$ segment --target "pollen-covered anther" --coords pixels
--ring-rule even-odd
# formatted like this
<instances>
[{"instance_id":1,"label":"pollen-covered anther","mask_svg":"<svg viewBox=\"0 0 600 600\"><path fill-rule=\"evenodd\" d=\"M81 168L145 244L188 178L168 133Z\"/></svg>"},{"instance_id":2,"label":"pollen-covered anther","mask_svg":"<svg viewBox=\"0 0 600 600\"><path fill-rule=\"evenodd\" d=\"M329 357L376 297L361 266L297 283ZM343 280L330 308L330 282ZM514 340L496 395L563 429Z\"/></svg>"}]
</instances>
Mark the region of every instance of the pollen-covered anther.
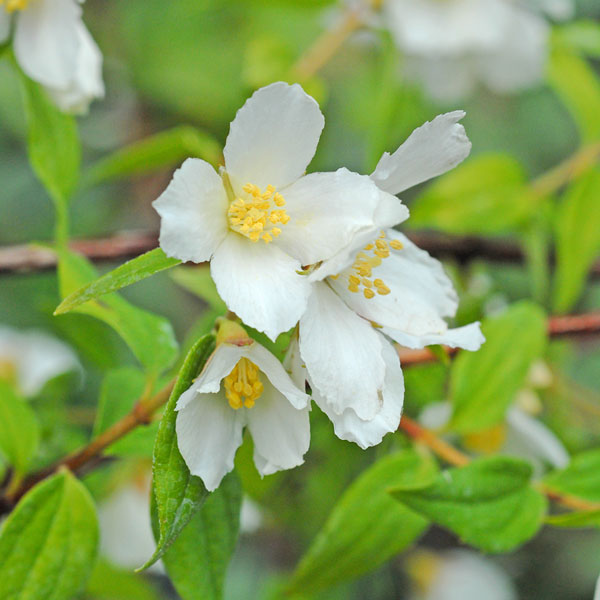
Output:
<instances>
[{"instance_id":1,"label":"pollen-covered anther","mask_svg":"<svg viewBox=\"0 0 600 600\"><path fill-rule=\"evenodd\" d=\"M354 262L351 268L355 274L348 276L348 290L353 293L358 293L363 287L363 295L368 299L374 298L376 294L381 295L386 295L392 292L390 289L380 277L373 280L373 270L380 266L383 260L389 257L392 249L397 251L403 247L401 242L397 240L387 241L385 231L382 231L377 240L365 246L363 250L357 254Z\"/></svg>"},{"instance_id":2,"label":"pollen-covered anther","mask_svg":"<svg viewBox=\"0 0 600 600\"><path fill-rule=\"evenodd\" d=\"M241 358L228 376L224 380L225 394L231 408L237 410L243 407L250 408L254 406L255 402L262 394L264 387L261 381L258 367L252 362L245 358Z\"/></svg>"},{"instance_id":3,"label":"pollen-covered anther","mask_svg":"<svg viewBox=\"0 0 600 600\"><path fill-rule=\"evenodd\" d=\"M30 0L0 0L0 7L4 6L4 9L9 13L21 10L25 10L28 6Z\"/></svg>"},{"instance_id":4,"label":"pollen-covered anther","mask_svg":"<svg viewBox=\"0 0 600 600\"><path fill-rule=\"evenodd\" d=\"M262 240L268 244L281 234L282 230L277 224L285 225L291 219L283 207L286 201L281 194L275 191L275 186L268 185L263 193L255 184L247 183L242 188L247 197L245 198L237 197L229 204L228 213L229 228L255 242Z\"/></svg>"}]
</instances>

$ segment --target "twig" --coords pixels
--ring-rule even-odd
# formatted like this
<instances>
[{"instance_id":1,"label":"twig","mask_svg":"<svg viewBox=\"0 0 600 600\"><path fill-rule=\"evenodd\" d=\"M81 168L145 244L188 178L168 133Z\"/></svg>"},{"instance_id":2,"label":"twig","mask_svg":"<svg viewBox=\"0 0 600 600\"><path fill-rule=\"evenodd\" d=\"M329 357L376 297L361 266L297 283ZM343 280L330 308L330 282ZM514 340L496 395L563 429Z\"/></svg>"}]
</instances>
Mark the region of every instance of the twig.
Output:
<instances>
[{"instance_id":1,"label":"twig","mask_svg":"<svg viewBox=\"0 0 600 600\"><path fill-rule=\"evenodd\" d=\"M349 8L341 17L334 27L327 30L318 38L298 60L291 70L291 74L293 78L299 81L305 81L316 74L337 52L349 36L361 26L363 21L358 10Z\"/></svg>"},{"instance_id":2,"label":"twig","mask_svg":"<svg viewBox=\"0 0 600 600\"><path fill-rule=\"evenodd\" d=\"M422 426L411 418L403 415L400 422L399 429L416 441L424 444L447 463L451 465L459 467L467 465L470 462L471 458L448 443L439 437L432 431ZM551 489L541 482L535 482L534 486L551 500L571 509L585 511L595 511L600 510L600 503L592 502L568 494L564 494Z\"/></svg>"},{"instance_id":3,"label":"twig","mask_svg":"<svg viewBox=\"0 0 600 600\"><path fill-rule=\"evenodd\" d=\"M552 337L559 337L596 335L600 333L600 311L577 315L553 316L548 319L548 334ZM397 349L401 364L407 366L437 361L438 357L428 348L413 350L403 348L398 346ZM448 356L452 357L458 352L457 348L443 347Z\"/></svg>"},{"instance_id":4,"label":"twig","mask_svg":"<svg viewBox=\"0 0 600 600\"><path fill-rule=\"evenodd\" d=\"M61 459L52 465L27 477L12 493L7 495L5 504L14 504L33 486L53 473L59 468L64 466L75 472L92 461L97 459L103 450L139 426L150 424L153 415L168 399L174 384L174 379L156 394L146 399L140 399L129 413L95 438L88 444L79 450Z\"/></svg>"},{"instance_id":5,"label":"twig","mask_svg":"<svg viewBox=\"0 0 600 600\"><path fill-rule=\"evenodd\" d=\"M460 237L437 233L415 232L407 232L407 236L422 249L437 257L451 258L461 263L466 263L475 259L504 263L519 262L523 260L523 252L519 246L509 241L472 236ZM74 240L70 243L70 247L95 262L110 262L133 257L158 247L158 232L133 231L129 232L124 231L105 238ZM56 265L56 256L54 252L41 246L30 245L0 246L0 275L54 269ZM591 268L591 276L600 277L600 261Z\"/></svg>"}]
</instances>

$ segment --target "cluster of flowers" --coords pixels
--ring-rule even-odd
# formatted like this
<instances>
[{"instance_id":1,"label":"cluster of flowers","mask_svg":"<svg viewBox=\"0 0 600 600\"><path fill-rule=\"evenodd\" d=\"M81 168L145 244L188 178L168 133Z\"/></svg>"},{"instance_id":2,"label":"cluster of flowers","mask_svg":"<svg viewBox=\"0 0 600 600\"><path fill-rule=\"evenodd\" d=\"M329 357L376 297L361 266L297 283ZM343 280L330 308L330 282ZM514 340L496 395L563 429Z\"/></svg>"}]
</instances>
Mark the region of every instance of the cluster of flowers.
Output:
<instances>
[{"instance_id":1,"label":"cluster of flowers","mask_svg":"<svg viewBox=\"0 0 600 600\"><path fill-rule=\"evenodd\" d=\"M366 17L375 22L381 18L381 25L389 30L396 44L406 58L405 71L407 77L423 84L429 96L440 101L449 101L467 96L479 82L496 93L512 93L537 84L542 78L549 51L550 25L547 18L562 20L570 17L574 11L573 0L457 0L387 0L382 3L381 14Z\"/></svg>"},{"instance_id":2,"label":"cluster of flowers","mask_svg":"<svg viewBox=\"0 0 600 600\"><path fill-rule=\"evenodd\" d=\"M179 398L177 424L178 444L191 472L201 477L209 491L215 489L232 465L246 425L253 436L255 465L262 475L300 465L309 445L309 397L305 392L308 381L314 401L332 420L337 436L365 448L379 443L385 434L398 429L404 394L402 371L393 341L414 349L437 343L476 351L483 341L478 322L451 330L444 319L455 315L458 298L440 263L392 228L408 218L408 211L395 194L447 171L467 157L471 145L459 120L465 115L460 111L441 115L419 128L392 154L385 153L370 177L342 168L334 172L304 174L317 146L325 121L316 102L298 86L279 82L258 90L243 106L232 123L224 151L225 164L218 172L200 159L187 159L154 205L161 218L160 245L168 256L198 263L209 261L212 277L224 302L244 323L276 339L278 335L295 327L284 366L233 321L223 321L218 329L217 348L195 383Z\"/></svg>"},{"instance_id":3,"label":"cluster of flowers","mask_svg":"<svg viewBox=\"0 0 600 600\"><path fill-rule=\"evenodd\" d=\"M86 112L89 104L95 98L104 97L104 86L101 73L102 63L101 52L82 21L80 5L84 0L0 0L0 44L6 43L13 29L13 47L16 60L26 75L43 86L60 109L66 112L81 113Z\"/></svg>"}]
</instances>

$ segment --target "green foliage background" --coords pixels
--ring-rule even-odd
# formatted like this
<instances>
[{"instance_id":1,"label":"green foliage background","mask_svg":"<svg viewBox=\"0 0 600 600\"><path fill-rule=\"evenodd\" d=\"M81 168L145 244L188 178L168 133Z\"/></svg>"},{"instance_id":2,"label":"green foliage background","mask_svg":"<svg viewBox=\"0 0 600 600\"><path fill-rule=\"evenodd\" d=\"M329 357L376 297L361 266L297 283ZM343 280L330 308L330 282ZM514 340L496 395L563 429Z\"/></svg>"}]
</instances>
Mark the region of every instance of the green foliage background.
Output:
<instances>
[{"instance_id":1,"label":"green foliage background","mask_svg":"<svg viewBox=\"0 0 600 600\"><path fill-rule=\"evenodd\" d=\"M531 467L521 460L486 456L449 473L399 433L366 452L335 438L330 424L316 408L311 415L311 447L303 467L260 479L253 468L251 440L247 438L236 459L236 473L211 497L173 454L173 400L160 423L136 432L109 449L112 459L80 482L64 471L34 489L10 516L0 538L0 576L9 598L85 598L93 600L180 598L313 598L317 600L409 598L414 585L409 565L414 543L436 552L466 543L487 553L511 575L522 599L589 599L600 567L599 514L555 516L544 527L546 500L531 484ZM586 274L600 252L600 171L593 164L564 189L542 194L532 181L582 148L600 144L600 8L592 0L579 2L576 23L556 26L546 83L514 96L498 96L481 89L466 101L446 106L434 105L419 89L401 81L401 60L387 33L378 31L370 44L350 40L319 74L302 84L321 104L327 124L310 171L347 168L369 174L382 152L395 149L415 127L449 109L466 109L464 124L474 147L470 158L451 173L402 195L412 212L406 228L507 239L524 247L525 264L496 264L477 259L465 264L446 262L462 298L456 325L482 318L488 342L478 354L461 354L451 365L441 362L407 368L405 413L414 417L428 404L448 399L453 411L448 433L454 442L502 423L533 362L543 358L553 372L552 384L541 391L542 419L577 458L566 471L547 475L543 483L553 491L600 503L600 345L597 339L548 341L544 329L546 315L599 309L600 285ZM0 245L100 236L128 229L156 231L159 221L150 204L167 184L175 166L192 154L217 162L232 116L256 87L287 77L294 62L319 34L336 4L326 0L142 0L87 0L84 19L104 52L107 99L94 104L88 117L76 120L56 113L34 84L17 73L7 55L0 63ZM189 384L204 359L214 318L223 310L206 277L166 262L159 252L113 274L118 263L100 265L100 273L111 272L73 313L52 316L61 299L98 277L93 265L58 245L59 270L0 276L0 324L47 329L76 348L86 371L83 383L65 377L50 382L38 396L27 402L0 384L0 449L3 473L11 465L20 478L75 449L125 415L147 385L156 393L175 373ZM132 573L93 557L97 526L90 493L96 504L148 465L157 430L157 448L172 461L155 465L154 523L173 585L162 576ZM24 555L39 559L39 567L27 582L33 587L55 563L74 576L31 592L19 588ZM262 509L263 524L259 532L237 535L241 490ZM59 516L53 528L24 543L18 532L36 517L55 510ZM165 508L169 500L192 505L179 521ZM73 558L65 549L82 537L82 552ZM114 292L136 280L136 285L98 301L99 293ZM547 268L549 253L556 252L556 269ZM477 481L476 492L466 500L464 490ZM480 523L477 515L494 515Z\"/></svg>"}]
</instances>

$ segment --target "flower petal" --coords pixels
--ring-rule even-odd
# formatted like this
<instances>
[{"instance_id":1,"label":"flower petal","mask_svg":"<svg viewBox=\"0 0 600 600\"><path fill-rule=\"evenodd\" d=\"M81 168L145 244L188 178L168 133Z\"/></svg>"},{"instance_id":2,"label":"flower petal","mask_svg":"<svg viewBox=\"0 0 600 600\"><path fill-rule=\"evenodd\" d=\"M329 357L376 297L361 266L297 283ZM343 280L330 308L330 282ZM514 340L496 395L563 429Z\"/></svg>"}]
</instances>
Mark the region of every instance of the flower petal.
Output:
<instances>
[{"instance_id":1,"label":"flower petal","mask_svg":"<svg viewBox=\"0 0 600 600\"><path fill-rule=\"evenodd\" d=\"M233 469L236 450L242 444L242 431L244 423L244 413L231 408L223 393L216 394L196 394L194 399L179 410L176 421L176 430L179 449L191 473L201 478L208 491L213 491L218 487L223 477Z\"/></svg>"},{"instance_id":2,"label":"flower petal","mask_svg":"<svg viewBox=\"0 0 600 600\"><path fill-rule=\"evenodd\" d=\"M336 279L330 281L330 285L357 314L382 326L419 336L434 334L441 335L447 331L447 325L442 318L454 316L457 306L458 300L451 282L443 270L441 263L419 248L399 232L388 230L386 234L389 240L399 240L403 246L400 250L391 250L390 256L382 261L381 265L373 269L373 278L380 278L391 291L388 295L377 295L373 298L367 299L360 293L353 293L348 290L348 277L354 273L348 269Z\"/></svg>"},{"instance_id":3,"label":"flower petal","mask_svg":"<svg viewBox=\"0 0 600 600\"><path fill-rule=\"evenodd\" d=\"M309 448L310 438L309 411L308 406L300 410L293 407L283 395L273 386L269 382L265 382L265 389L253 408L247 410L248 428L252 436L254 444L254 459L257 469L261 475L268 475L280 470L293 468L303 463L303 457Z\"/></svg>"},{"instance_id":4,"label":"flower petal","mask_svg":"<svg viewBox=\"0 0 600 600\"><path fill-rule=\"evenodd\" d=\"M10 34L11 15L3 8L5 7L0 7L0 43L4 43L8 38Z\"/></svg>"},{"instance_id":5,"label":"flower petal","mask_svg":"<svg viewBox=\"0 0 600 600\"><path fill-rule=\"evenodd\" d=\"M505 34L502 44L493 50L477 56L477 64L480 78L492 90L499 93L508 93L529 87L542 81L544 69L548 54L548 41L550 34L550 26L543 18L514 6L512 9L510 26L506 28Z\"/></svg>"},{"instance_id":6,"label":"flower petal","mask_svg":"<svg viewBox=\"0 0 600 600\"><path fill-rule=\"evenodd\" d=\"M414 130L405 142L392 154L384 153L371 176L378 186L389 193L396 194L413 186L437 176L455 167L467 157L471 149L471 143L467 137L464 128L458 121L466 115L462 110L440 115L431 121Z\"/></svg>"},{"instance_id":7,"label":"flower petal","mask_svg":"<svg viewBox=\"0 0 600 600\"><path fill-rule=\"evenodd\" d=\"M211 262L211 274L220 295L229 309L237 314L247 325L264 332L273 340L281 333L290 329L295 325L304 311L310 291L310 284L306 277L296 273L301 267L300 263L272 244L267 245L260 241L255 243L236 233L230 233L216 251Z\"/></svg>"},{"instance_id":8,"label":"flower petal","mask_svg":"<svg viewBox=\"0 0 600 600\"><path fill-rule=\"evenodd\" d=\"M328 276L338 274L353 263L357 252L361 250L377 236L382 231L400 223L407 219L409 215L408 209L399 199L392 195L380 190L377 205L373 214L372 222L368 227L364 227L353 236L350 242L335 254L322 262L320 266L310 273L309 281L320 281Z\"/></svg>"},{"instance_id":9,"label":"flower petal","mask_svg":"<svg viewBox=\"0 0 600 600\"><path fill-rule=\"evenodd\" d=\"M382 394L383 402L381 409L372 420L361 420L352 409L347 409L340 415L336 414L320 394L317 389L313 387L313 397L318 406L325 412L334 425L335 434L341 439L353 442L364 449L379 444L387 433L396 431L399 425L402 411L404 395L404 380L398 356L391 344L382 340L383 355L386 365L385 381Z\"/></svg>"},{"instance_id":10,"label":"flower petal","mask_svg":"<svg viewBox=\"0 0 600 600\"><path fill-rule=\"evenodd\" d=\"M167 255L184 261L203 262L208 260L225 237L228 231L227 218L227 196L220 177L207 162L191 158L186 160L175 173L167 188L159 198L153 202L153 206L161 217L161 222L159 243Z\"/></svg>"},{"instance_id":11,"label":"flower petal","mask_svg":"<svg viewBox=\"0 0 600 600\"><path fill-rule=\"evenodd\" d=\"M551 430L542 423L530 416L525 412L514 405L507 413L507 419L508 429L503 452L531 459L535 462L541 461L549 464L556 468L565 468L570 460L569 454L562 443Z\"/></svg>"},{"instance_id":12,"label":"flower petal","mask_svg":"<svg viewBox=\"0 0 600 600\"><path fill-rule=\"evenodd\" d=\"M353 247L353 242L358 234L370 231L376 226L375 219L376 212L384 196L370 178L342 168L333 173L315 173L302 177L283 191L286 202L286 211L291 220L283 227L277 243L286 253L299 259L303 265L310 265L331 257L349 246ZM408 212L398 199L393 198L393 206L397 209L393 214L396 218L390 226L397 224ZM390 218L390 214L382 209L380 215Z\"/></svg>"},{"instance_id":13,"label":"flower petal","mask_svg":"<svg viewBox=\"0 0 600 600\"><path fill-rule=\"evenodd\" d=\"M441 334L415 335L411 335L401 331L384 327L382 328L382 332L396 342L408 348L417 349L423 348L428 345L442 344L454 348L462 348L470 351L474 351L478 350L485 340L480 328L480 322L475 322L465 326L448 330Z\"/></svg>"},{"instance_id":14,"label":"flower petal","mask_svg":"<svg viewBox=\"0 0 600 600\"><path fill-rule=\"evenodd\" d=\"M230 374L233 369L238 362L245 354L244 347L231 344L224 343L217 346L201 373L196 379L190 388L181 395L178 400L176 409L181 410L187 406L194 398L196 394L200 394L215 393L219 392L223 378Z\"/></svg>"},{"instance_id":15,"label":"flower petal","mask_svg":"<svg viewBox=\"0 0 600 600\"><path fill-rule=\"evenodd\" d=\"M68 88L47 88L50 95L59 108L66 112L82 114L87 112L90 102L95 98L103 98L105 92L102 77L102 55L97 45L83 23L79 21L76 26L79 43L76 70Z\"/></svg>"},{"instance_id":16,"label":"flower petal","mask_svg":"<svg viewBox=\"0 0 600 600\"><path fill-rule=\"evenodd\" d=\"M81 9L78 2L71 0L39 0L30 4L26 10L19 13L14 33L14 49L17 60L24 72L35 81L52 88L68 88L76 72L79 43L77 28L81 18Z\"/></svg>"},{"instance_id":17,"label":"flower petal","mask_svg":"<svg viewBox=\"0 0 600 600\"><path fill-rule=\"evenodd\" d=\"M300 350L311 380L333 411L340 414L351 407L361 419L372 419L381 409L381 390L384 384L385 364L382 354L382 341L370 324L353 313L325 283L315 283L307 308L300 321Z\"/></svg>"},{"instance_id":18,"label":"flower petal","mask_svg":"<svg viewBox=\"0 0 600 600\"><path fill-rule=\"evenodd\" d=\"M269 184L279 189L298 179L305 171L315 152L324 123L324 118L315 100L306 94L298 84L291 85L279 82L257 90L238 112L231 126L224 150L225 164L235 190L239 192L244 183L252 183L264 189Z\"/></svg>"},{"instance_id":19,"label":"flower petal","mask_svg":"<svg viewBox=\"0 0 600 600\"><path fill-rule=\"evenodd\" d=\"M243 355L256 364L259 368L267 377L276 390L285 397L294 408L299 409L303 409L309 404L310 398L303 390L296 386L288 374L279 360L270 352L259 343L254 343L250 345L242 347Z\"/></svg>"}]
</instances>

